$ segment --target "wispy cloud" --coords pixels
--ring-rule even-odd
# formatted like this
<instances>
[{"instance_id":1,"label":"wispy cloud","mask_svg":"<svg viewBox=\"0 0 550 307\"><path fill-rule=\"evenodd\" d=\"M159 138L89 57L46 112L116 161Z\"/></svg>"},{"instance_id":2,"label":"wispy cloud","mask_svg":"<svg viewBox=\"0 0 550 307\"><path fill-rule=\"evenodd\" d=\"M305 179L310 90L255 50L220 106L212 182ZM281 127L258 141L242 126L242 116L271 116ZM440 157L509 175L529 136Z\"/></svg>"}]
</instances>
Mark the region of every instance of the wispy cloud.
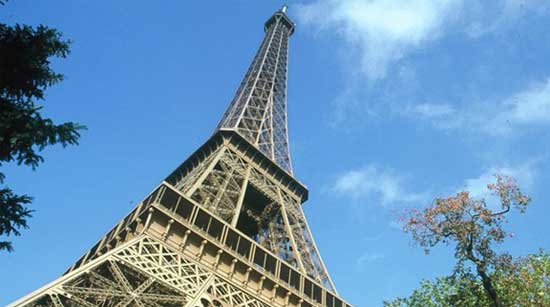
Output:
<instances>
[{"instance_id":1,"label":"wispy cloud","mask_svg":"<svg viewBox=\"0 0 550 307\"><path fill-rule=\"evenodd\" d=\"M332 30L342 37L351 46L359 50L363 72L370 80L385 78L388 65L400 59L412 50L419 48L425 43L436 39L441 33L441 29L446 19L450 18L455 6L461 2L457 0L443 0L439 1L425 0L398 1L392 0L376 0L372 1L350 0L346 1L328 0L321 0L300 7L298 11L301 22L321 30Z\"/></svg>"},{"instance_id":2,"label":"wispy cloud","mask_svg":"<svg viewBox=\"0 0 550 307\"><path fill-rule=\"evenodd\" d=\"M350 170L337 177L332 187L332 191L357 199L366 199L377 202L384 206L395 204L413 203L420 205L436 195L427 191L423 192L416 191L406 186L406 177L398 174L391 170L382 168L375 165L370 165L356 169ZM468 191L472 197L481 198L490 198L491 195L487 188L487 184L495 181L494 174L506 175L515 178L521 189L529 191L534 186L536 175L536 166L542 160L540 159L530 159L522 163L516 164L509 164L505 163L498 165L485 168L480 175L465 179L460 187L456 188L455 191Z\"/></svg>"},{"instance_id":3,"label":"wispy cloud","mask_svg":"<svg viewBox=\"0 0 550 307\"><path fill-rule=\"evenodd\" d=\"M493 1L467 0L462 0L465 4L464 8L465 10L464 14L468 19L465 26L466 33L473 38L477 38L487 34L504 31L512 27L520 18L529 13L547 14L550 8L550 4L545 0L506 0L491 2Z\"/></svg>"},{"instance_id":4,"label":"wispy cloud","mask_svg":"<svg viewBox=\"0 0 550 307\"><path fill-rule=\"evenodd\" d=\"M530 160L522 164L514 165L506 165L489 167L477 177L470 178L465 180L463 186L458 190L464 190L469 192L472 197L485 199L488 205L493 208L497 208L499 206L498 199L490 193L486 185L495 181L494 175L499 174L514 177L522 191L529 191L534 186L536 175L536 165L539 160Z\"/></svg>"},{"instance_id":5,"label":"wispy cloud","mask_svg":"<svg viewBox=\"0 0 550 307\"><path fill-rule=\"evenodd\" d=\"M357 169L348 171L339 176L332 187L333 191L350 196L354 198L367 198L379 203L384 206L397 203L406 203L419 202L425 200L425 194L413 192L411 192L405 188L405 178L388 169L383 169L374 165L370 165Z\"/></svg>"},{"instance_id":6,"label":"wispy cloud","mask_svg":"<svg viewBox=\"0 0 550 307\"><path fill-rule=\"evenodd\" d=\"M548 10L550 4L544 0L506 0L502 1L468 0L318 0L309 4L298 6L298 17L302 24L308 25L316 30L333 32L344 40L348 48L358 52L363 73L371 81L385 78L389 66L440 38L451 29L465 33L469 37L475 38L507 28L526 12L539 12Z\"/></svg>"},{"instance_id":7,"label":"wispy cloud","mask_svg":"<svg viewBox=\"0 0 550 307\"><path fill-rule=\"evenodd\" d=\"M494 124L498 130L506 131L504 124L508 123L512 125L539 124L550 124L550 78L546 82L532 85L528 89L514 95L503 103L503 107L496 118Z\"/></svg>"},{"instance_id":8,"label":"wispy cloud","mask_svg":"<svg viewBox=\"0 0 550 307\"><path fill-rule=\"evenodd\" d=\"M426 119L436 119L440 118L454 115L456 111L452 105L448 104L439 104L424 103L408 107L403 111L409 115Z\"/></svg>"},{"instance_id":9,"label":"wispy cloud","mask_svg":"<svg viewBox=\"0 0 550 307\"><path fill-rule=\"evenodd\" d=\"M381 253L378 253L366 252L356 259L356 265L360 268L362 268L370 263L382 260L385 258L385 255Z\"/></svg>"},{"instance_id":10,"label":"wispy cloud","mask_svg":"<svg viewBox=\"0 0 550 307\"><path fill-rule=\"evenodd\" d=\"M526 189L532 188L536 174L535 167L536 162L530 161L521 165L511 166L490 167L477 177L465 180L464 186L464 190L469 191L472 196L479 197L483 197L487 195L487 184L495 181L494 175L499 174L514 177L520 186Z\"/></svg>"},{"instance_id":11,"label":"wispy cloud","mask_svg":"<svg viewBox=\"0 0 550 307\"><path fill-rule=\"evenodd\" d=\"M400 91L408 85L399 76L400 69L406 67L414 71L414 55L426 51L452 34L452 40L461 40L461 46L480 44L481 38L494 39L505 35L494 36L513 29L526 17L550 15L550 0L504 0L500 1L470 0L316 0L295 8L299 23L314 31L339 42L333 44L340 54L346 54L343 63L354 63L342 66L347 79L346 85L332 102L333 112L331 119L333 126L347 126L367 117L376 120L381 114L394 113L407 113L421 119L433 121L438 128L476 130L496 135L504 135L516 127L540 123L547 120L549 116L547 93L549 86L545 83L546 91L539 87L531 88L532 96L527 91L499 104L482 101L464 108L446 104L424 103L410 108L410 95L405 99L396 98L387 103L388 96L379 87L391 71L393 82L398 82ZM374 88L379 96L365 93L365 88Z\"/></svg>"},{"instance_id":12,"label":"wispy cloud","mask_svg":"<svg viewBox=\"0 0 550 307\"><path fill-rule=\"evenodd\" d=\"M464 106L458 110L447 104L421 104L405 109L404 114L412 118L429 121L436 127L447 130L459 129L463 131L478 132L491 135L508 135L521 132L524 128L545 126L550 125L550 78L544 82L531 84L527 88L499 101L493 102L480 102Z\"/></svg>"}]
</instances>

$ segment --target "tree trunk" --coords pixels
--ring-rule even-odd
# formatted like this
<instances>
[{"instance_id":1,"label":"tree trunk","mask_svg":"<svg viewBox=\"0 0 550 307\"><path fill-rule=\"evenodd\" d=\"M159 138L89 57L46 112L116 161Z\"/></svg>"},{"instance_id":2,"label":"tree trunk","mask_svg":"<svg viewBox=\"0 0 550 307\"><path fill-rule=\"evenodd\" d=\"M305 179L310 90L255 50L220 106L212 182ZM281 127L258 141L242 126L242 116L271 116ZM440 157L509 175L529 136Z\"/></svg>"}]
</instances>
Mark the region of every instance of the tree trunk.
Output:
<instances>
[{"instance_id":1,"label":"tree trunk","mask_svg":"<svg viewBox=\"0 0 550 307\"><path fill-rule=\"evenodd\" d=\"M491 279L487 274L484 269L483 269L478 266L476 266L477 271L482 280L482 283L485 290L493 307L504 307L500 299L496 290L493 286Z\"/></svg>"}]
</instances>

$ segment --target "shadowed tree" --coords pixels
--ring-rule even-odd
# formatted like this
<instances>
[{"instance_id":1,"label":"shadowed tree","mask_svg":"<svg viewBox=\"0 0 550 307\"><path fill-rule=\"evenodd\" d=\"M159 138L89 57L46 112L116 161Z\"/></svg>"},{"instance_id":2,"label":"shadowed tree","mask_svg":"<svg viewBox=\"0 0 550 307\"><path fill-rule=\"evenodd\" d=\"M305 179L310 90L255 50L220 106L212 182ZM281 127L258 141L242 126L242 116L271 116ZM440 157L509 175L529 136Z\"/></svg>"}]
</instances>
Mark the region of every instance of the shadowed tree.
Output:
<instances>
[{"instance_id":1,"label":"shadowed tree","mask_svg":"<svg viewBox=\"0 0 550 307\"><path fill-rule=\"evenodd\" d=\"M484 290L492 307L503 307L501 296L497 290L491 274L499 264L510 258L506 255L498 255L494 250L494 245L503 242L505 238L511 235L503 229L503 225L512 209L516 209L521 213L525 212L530 201L529 197L521 193L514 179L510 177L496 175L496 183L488 185L488 189L501 201L498 209L493 209L489 207L484 199L471 198L468 192L461 192L452 197L435 199L432 205L422 210L412 210L405 212L403 219L405 231L412 234L414 241L424 248L427 253L434 246L453 244L455 248L455 256L457 263L455 270L456 275L469 273L469 267L473 267L475 275L479 277Z\"/></svg>"},{"instance_id":2,"label":"shadowed tree","mask_svg":"<svg viewBox=\"0 0 550 307\"><path fill-rule=\"evenodd\" d=\"M59 82L63 79L62 75L54 72L50 67L50 57L65 58L69 52L69 41L63 40L61 34L56 30L41 25L35 28L25 25L17 25L11 26L0 23L0 166L13 161L20 165L26 165L34 169L45 160L38 153L49 145L60 143L64 146L78 144L79 132L84 127L76 123L70 122L55 124L51 119L42 117L40 112L42 107L36 103L44 99L44 92L46 88ZM28 227L27 220L31 215L32 211L26 207L33 199L27 195L17 195L8 187L4 184L5 175L0 172L0 207L0 236L20 235L20 229ZM0 240L0 250L13 251L12 243L7 240ZM1 6L7 1L0 1Z\"/></svg>"}]
</instances>

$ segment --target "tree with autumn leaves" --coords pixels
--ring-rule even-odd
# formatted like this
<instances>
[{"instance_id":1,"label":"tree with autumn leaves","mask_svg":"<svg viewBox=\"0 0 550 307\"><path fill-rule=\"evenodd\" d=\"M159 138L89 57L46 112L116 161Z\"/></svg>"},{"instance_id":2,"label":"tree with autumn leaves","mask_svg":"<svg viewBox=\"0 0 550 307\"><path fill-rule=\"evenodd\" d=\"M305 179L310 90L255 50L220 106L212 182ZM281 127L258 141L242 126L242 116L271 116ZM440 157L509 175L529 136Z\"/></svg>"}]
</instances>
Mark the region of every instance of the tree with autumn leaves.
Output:
<instances>
[{"instance_id":1,"label":"tree with autumn leaves","mask_svg":"<svg viewBox=\"0 0 550 307\"><path fill-rule=\"evenodd\" d=\"M550 255L542 251L538 254L514 260L508 253L497 254L494 247L512 235L504 229L509 214L514 210L524 213L532 200L521 192L515 180L509 176L497 176L495 182L486 186L499 200L499 207L494 209L483 199L472 198L466 190L448 198L438 198L429 206L421 210L416 209L405 211L402 217L404 231L411 234L414 241L428 253L432 247L443 245L452 245L457 263L452 276L440 278L433 282L425 281L409 298L399 298L391 302L386 302L385 306L391 307L404 306L489 306L493 307L516 306L550 306Z\"/></svg>"}]
</instances>

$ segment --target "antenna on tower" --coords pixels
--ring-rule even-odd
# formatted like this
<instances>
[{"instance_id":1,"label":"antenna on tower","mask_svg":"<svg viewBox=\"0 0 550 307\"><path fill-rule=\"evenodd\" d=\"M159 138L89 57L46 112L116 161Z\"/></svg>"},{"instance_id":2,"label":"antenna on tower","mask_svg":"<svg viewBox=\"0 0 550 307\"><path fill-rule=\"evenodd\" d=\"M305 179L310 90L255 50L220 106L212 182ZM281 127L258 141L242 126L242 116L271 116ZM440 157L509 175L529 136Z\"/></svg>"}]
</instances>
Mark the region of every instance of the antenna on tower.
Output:
<instances>
[{"instance_id":1,"label":"antenna on tower","mask_svg":"<svg viewBox=\"0 0 550 307\"><path fill-rule=\"evenodd\" d=\"M281 9L282 14L283 13L286 13L288 6L285 4L284 4Z\"/></svg>"}]
</instances>

